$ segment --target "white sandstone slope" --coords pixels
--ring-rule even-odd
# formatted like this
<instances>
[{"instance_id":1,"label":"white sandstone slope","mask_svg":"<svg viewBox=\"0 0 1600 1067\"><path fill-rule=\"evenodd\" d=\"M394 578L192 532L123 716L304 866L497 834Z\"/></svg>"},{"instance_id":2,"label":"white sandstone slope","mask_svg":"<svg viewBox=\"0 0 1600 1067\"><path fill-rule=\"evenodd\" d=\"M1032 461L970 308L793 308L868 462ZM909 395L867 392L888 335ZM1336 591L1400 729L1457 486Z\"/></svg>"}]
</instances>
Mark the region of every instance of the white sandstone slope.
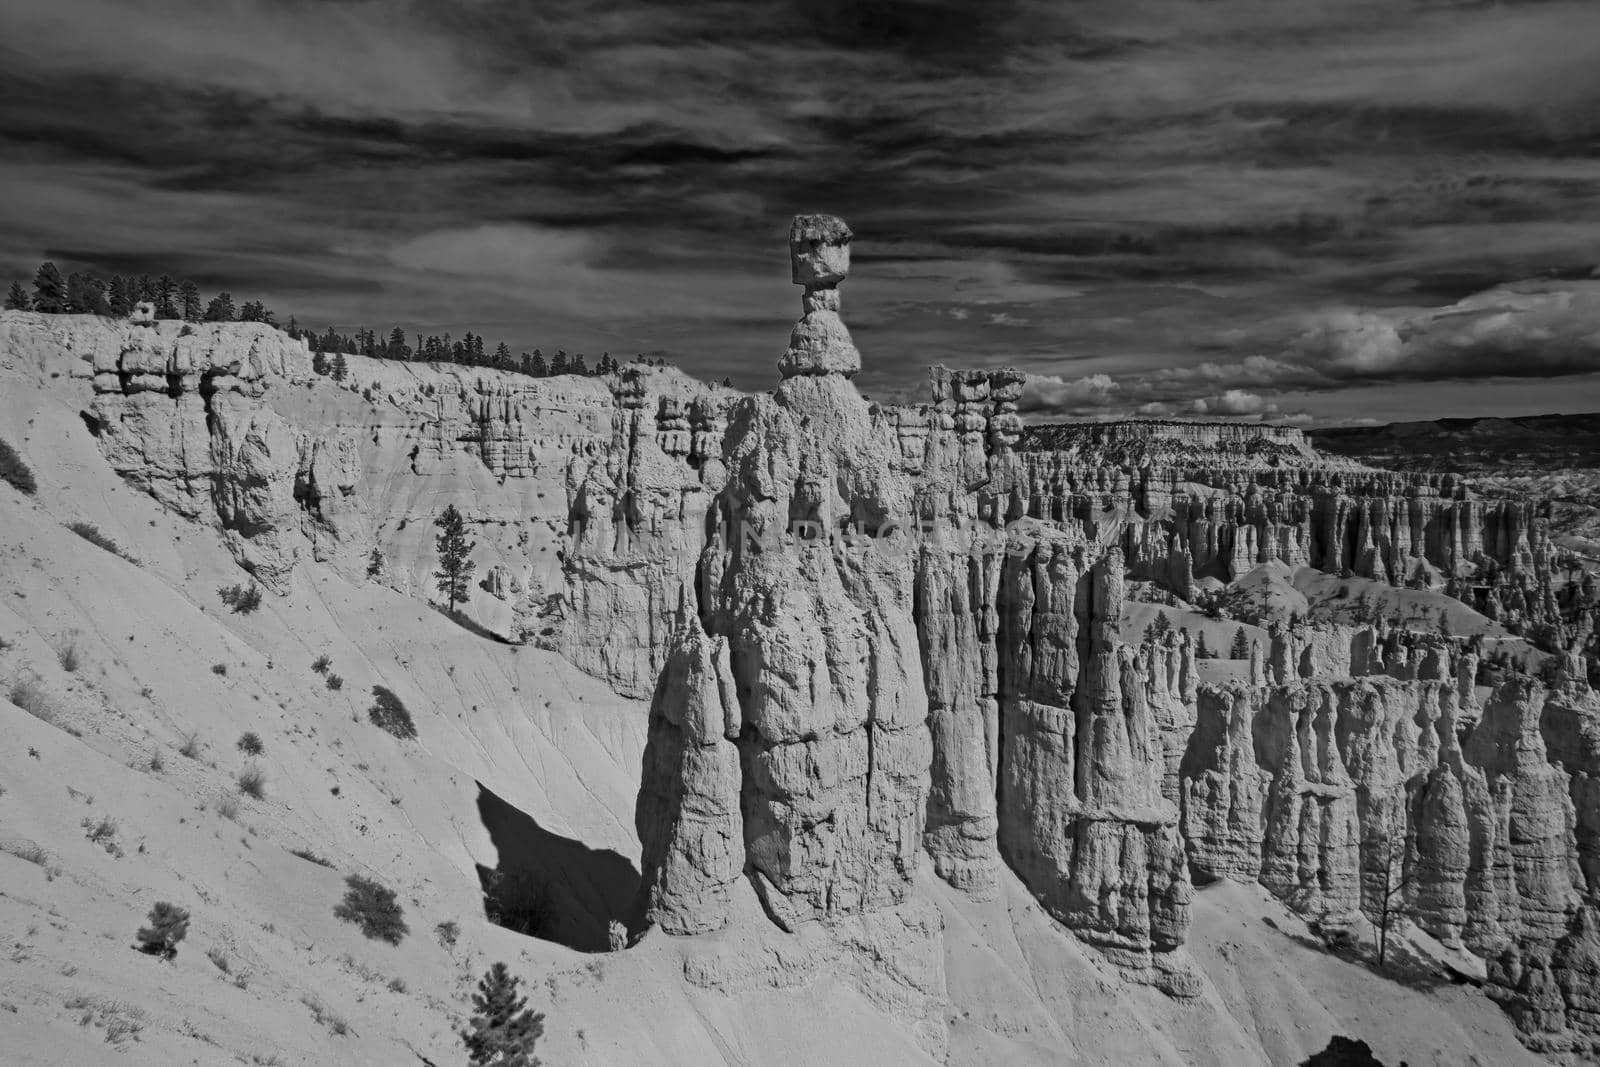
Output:
<instances>
[{"instance_id":1,"label":"white sandstone slope","mask_svg":"<svg viewBox=\"0 0 1600 1067\"><path fill-rule=\"evenodd\" d=\"M871 408L855 394L836 291L809 284L780 396L742 400L657 368L606 379L547 379L352 358L344 385L310 374L304 350L263 326L137 326L81 317L0 314L0 434L36 471L36 496L0 489L0 1047L17 1063L455 1063L472 982L495 959L509 962L547 1022L539 1052L547 1064L1295 1063L1341 1032L1366 1039L1389 1063L1530 1062L1509 1019L1474 989L1422 990L1321 952L1304 922L1258 886L1221 884L1193 893L1164 851L1179 839L1180 747L1196 722L1196 670L1187 637L1140 649L1128 641L1117 567L1103 562L1093 606L1079 604L1094 684L1074 699L1078 651L1048 628L1050 610L1070 616L1108 535L1039 532L1020 555L990 537L976 554L931 551L883 566L850 559L759 560L735 545L707 545L708 513L784 525L798 509L873 525L918 493L918 507L997 515L1006 505L968 490L1015 441L1004 378L954 376L933 416ZM1061 853L1015 794L997 813L993 755L1000 744L1042 769L1028 787L1085 827L1086 854L1117 847L1140 859L1123 873ZM449 503L466 513L479 567L465 628L430 607L433 518ZM1076 756L1097 807L1063 800L1047 732L992 734L1003 701L1012 724L1078 715L1128 722ZM332 913L352 872L397 889L411 933L398 947L367 939ZM482 884L494 868L535 874L549 885L543 940L488 923ZM157 899L190 908L191 932L171 964L135 952L132 937ZM367 719L374 684L394 690L416 719L416 739L391 738ZM1070 894L1091 875L1138 904L1108 918ZM996 590L1052 590L1062 599L999 618ZM265 591L256 612L230 612L217 589L257 581ZM795 646L794 613L830 621L827 647ZM623 953L601 953L614 917L643 936ZM263 798L239 795L236 774L253 763L266 773ZM1268 687L1267 632L1249 628L1263 649L1251 680ZM121 556L67 529L93 523ZM698 570L713 582L714 598L686 595ZM266 746L254 759L234 747L247 730ZM1017 493L1039 463L1014 462ZM311 669L326 654L342 688Z\"/></svg>"}]
</instances>

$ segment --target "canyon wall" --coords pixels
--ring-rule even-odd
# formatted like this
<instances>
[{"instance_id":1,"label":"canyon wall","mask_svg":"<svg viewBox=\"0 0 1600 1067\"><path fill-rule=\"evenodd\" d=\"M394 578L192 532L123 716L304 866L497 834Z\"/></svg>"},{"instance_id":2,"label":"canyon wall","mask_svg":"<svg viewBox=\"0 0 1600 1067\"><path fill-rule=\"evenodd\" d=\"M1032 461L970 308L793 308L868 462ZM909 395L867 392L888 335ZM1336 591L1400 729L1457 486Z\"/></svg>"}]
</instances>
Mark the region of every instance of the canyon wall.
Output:
<instances>
[{"instance_id":1,"label":"canyon wall","mask_svg":"<svg viewBox=\"0 0 1600 1067\"><path fill-rule=\"evenodd\" d=\"M312 375L306 347L265 326L152 324L6 313L6 346L88 381L85 421L122 477L185 516L219 525L240 564L269 590L284 590L304 557L433 600L432 519L449 503L466 515L480 568L466 616L509 640L537 641L652 708L635 820L642 848L640 920L676 936L737 927L748 898L818 966L842 966L938 1051L942 1038L938 916L915 891L921 865L974 899L991 898L1008 867L1055 919L1132 977L1184 998L1203 992L1185 951L1194 881L1257 881L1335 939L1368 937L1388 905L1439 938L1487 957L1491 987L1539 1047L1582 1052L1600 1040L1596 919L1600 847L1600 707L1576 650L1543 683L1515 674L1484 694L1468 643L1376 629L1275 626L1231 681L1202 686L1195 639L1178 630L1131 642L1121 635L1134 580L1193 603L1269 562L1447 593L1557 648L1581 649L1593 626L1594 592L1561 584L1538 502L1482 499L1453 476L1397 474L1321 457L1294 428L1160 422L1029 428L1017 416L1017 372L933 370L931 404L908 408L868 403L851 383L861 360L840 313L851 235L839 219L803 215L790 233L791 264L803 301L773 392L746 396L637 364L605 378L532 379L485 370L352 359L345 383ZM778 979L748 959L724 955L690 967L708 985Z\"/></svg>"}]
</instances>

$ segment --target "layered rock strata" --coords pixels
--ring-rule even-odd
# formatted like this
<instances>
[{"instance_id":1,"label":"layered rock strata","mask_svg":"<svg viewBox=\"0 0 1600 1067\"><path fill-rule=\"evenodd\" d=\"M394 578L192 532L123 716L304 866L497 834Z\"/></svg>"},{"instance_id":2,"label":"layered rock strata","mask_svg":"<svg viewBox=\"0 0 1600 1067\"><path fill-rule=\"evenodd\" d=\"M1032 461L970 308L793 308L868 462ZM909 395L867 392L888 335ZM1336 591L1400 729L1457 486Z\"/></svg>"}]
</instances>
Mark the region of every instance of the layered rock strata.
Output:
<instances>
[{"instance_id":1,"label":"layered rock strata","mask_svg":"<svg viewBox=\"0 0 1600 1067\"><path fill-rule=\"evenodd\" d=\"M1024 501L991 489L1018 479L1016 402L1022 381L1014 372L939 372L932 409L919 417L868 404L847 380L858 360L845 332L817 321L834 313L845 270L843 224L807 217L797 220L791 242L795 280L807 288L802 313L774 394L743 399L731 407L720 459L727 480L715 496L693 586L699 614L672 643L666 670L701 679L704 642L725 640L738 704L737 725L712 732L684 707L683 683L657 689L639 818L649 879L645 907L664 929L689 931L721 926L733 915L725 874L738 856L770 918L786 931L900 908L922 854L950 883L980 898L992 894L1003 855L1050 911L1135 976L1187 996L1199 989L1183 957L1190 888L1169 776L1165 731L1181 729L1193 680L1192 650L1178 642L1160 649L1162 681L1147 687L1148 662L1118 641L1124 560L1074 527L1024 521ZM734 756L740 769L738 845L723 832Z\"/></svg>"}]
</instances>

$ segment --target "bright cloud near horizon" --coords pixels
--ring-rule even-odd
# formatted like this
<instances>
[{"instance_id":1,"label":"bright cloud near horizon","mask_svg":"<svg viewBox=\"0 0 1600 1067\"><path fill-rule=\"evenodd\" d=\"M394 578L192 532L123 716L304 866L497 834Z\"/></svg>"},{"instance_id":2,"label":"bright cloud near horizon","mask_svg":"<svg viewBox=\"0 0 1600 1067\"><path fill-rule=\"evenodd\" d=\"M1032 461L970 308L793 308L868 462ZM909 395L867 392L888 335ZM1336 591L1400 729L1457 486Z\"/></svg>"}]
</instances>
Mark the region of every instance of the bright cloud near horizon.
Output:
<instances>
[{"instance_id":1,"label":"bright cloud near horizon","mask_svg":"<svg viewBox=\"0 0 1600 1067\"><path fill-rule=\"evenodd\" d=\"M1567 0L1497 4L1443 0L993 0L544 0L20 0L0 10L0 279L27 279L46 257L67 270L177 274L318 326L482 335L520 349L663 354L696 375L766 388L800 301L788 278L784 236L792 213L821 210L845 216L857 234L843 311L866 361L859 383L875 398L915 399L932 364L1017 367L1027 373L1029 418L1172 414L1328 422L1600 409L1600 6Z\"/></svg>"}]
</instances>

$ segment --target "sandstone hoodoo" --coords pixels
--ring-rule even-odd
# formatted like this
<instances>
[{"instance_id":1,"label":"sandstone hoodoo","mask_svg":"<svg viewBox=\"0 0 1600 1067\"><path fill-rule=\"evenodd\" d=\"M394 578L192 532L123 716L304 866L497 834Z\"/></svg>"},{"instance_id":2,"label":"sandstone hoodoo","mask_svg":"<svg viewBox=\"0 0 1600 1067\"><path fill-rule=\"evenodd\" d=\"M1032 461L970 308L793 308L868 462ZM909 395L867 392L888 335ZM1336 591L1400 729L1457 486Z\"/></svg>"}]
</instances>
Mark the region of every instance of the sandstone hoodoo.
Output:
<instances>
[{"instance_id":1,"label":"sandstone hoodoo","mask_svg":"<svg viewBox=\"0 0 1600 1067\"><path fill-rule=\"evenodd\" d=\"M942 1059L960 1044L954 1004L982 982L945 967L969 946L1024 960L1035 946L996 947L996 915L1024 916L1116 988L1178 1013L1215 1013L1230 991L1206 969L1206 887L1245 887L1279 915L1362 957L1403 926L1486 986L1535 1050L1578 1058L1600 1053L1600 709L1593 650L1599 592L1550 534L1548 505L1527 496L1496 496L1453 474L1389 471L1321 454L1296 427L1172 420L1023 425L1020 372L932 368L928 404L871 404L852 383L862 363L840 311L853 234L840 218L803 214L789 228L791 275L803 298L771 390L747 395L636 362L599 378L545 379L354 357L339 383L314 373L307 347L268 327L5 313L0 344L15 362L69 368L94 445L121 478L183 519L213 525L234 562L285 604L331 574L396 599L432 597L435 517L453 506L470 532L475 579L454 617L545 659L624 706L633 739L617 849L638 847L638 880L620 879L591 939L621 948L642 939L695 994L797 988L829 975L889 1020L917 1055ZM1063 1031L1044 1027L1029 1048L1058 1048ZM1032 1034L1017 1014L984 1033ZM423 714L407 753L433 742Z\"/></svg>"},{"instance_id":2,"label":"sandstone hoodoo","mask_svg":"<svg viewBox=\"0 0 1600 1067\"><path fill-rule=\"evenodd\" d=\"M836 314L850 231L838 220L803 215L791 230L792 273L807 295L775 393L733 402L721 459L727 482L706 485L709 539L694 568L680 568L684 603L652 714L651 749L639 809L648 914L668 932L710 930L732 921L732 883L747 878L773 921L787 931L904 906L920 851L947 882L979 899L992 894L1001 863L1013 870L1058 921L1135 976L1182 997L1203 990L1185 954L1193 878L1259 882L1334 938L1361 938L1393 906L1448 943L1544 966L1579 957L1592 890L1576 872L1589 848L1570 793L1588 785L1549 760L1541 732L1579 733L1600 711L1591 695L1575 694L1552 715L1539 682L1512 677L1480 709L1476 652L1462 640L1279 620L1239 681L1201 686L1191 634L1170 632L1153 643L1123 638L1127 578L1195 602L1264 565L1305 568L1393 587L1432 587L1479 609L1500 595L1518 599L1516 622L1567 643L1592 623L1593 600L1560 593L1538 503L1480 500L1458 479L1391 474L1319 456L1297 429L1152 422L1024 430L1014 413L1018 374L935 370L932 406L915 409L868 405L847 381L859 358ZM1551 1047L1587 1047L1581 994L1529 1014L1540 993L1523 962L1490 974L1508 1005Z\"/></svg>"}]
</instances>

